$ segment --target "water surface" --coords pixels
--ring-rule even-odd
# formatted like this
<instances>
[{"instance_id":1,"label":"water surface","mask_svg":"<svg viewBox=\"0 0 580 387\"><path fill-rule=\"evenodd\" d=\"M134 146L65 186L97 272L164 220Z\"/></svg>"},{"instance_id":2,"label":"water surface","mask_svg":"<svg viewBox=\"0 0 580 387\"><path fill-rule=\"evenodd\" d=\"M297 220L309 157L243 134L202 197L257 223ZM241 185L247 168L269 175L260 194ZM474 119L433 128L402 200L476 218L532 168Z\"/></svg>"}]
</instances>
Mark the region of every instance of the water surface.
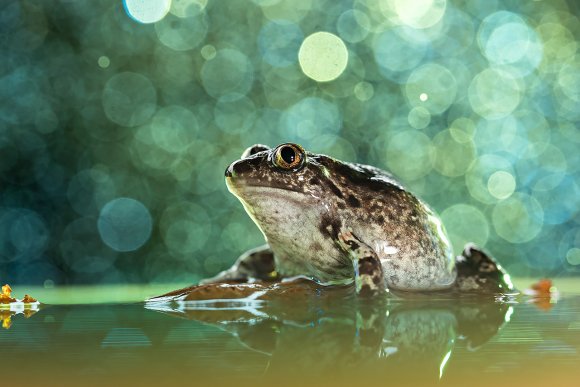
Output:
<instances>
[{"instance_id":1,"label":"water surface","mask_svg":"<svg viewBox=\"0 0 580 387\"><path fill-rule=\"evenodd\" d=\"M14 385L70 386L111 384L170 385L427 385L488 386L492 385L573 386L580 380L580 296L573 292L563 293L560 299L536 303L522 297L506 302L476 299L417 298L409 300L391 299L380 302L362 301L343 292L329 295L315 292L268 300L223 301L61 305L47 305L27 318L23 314L12 315L10 329L0 329L0 340L2 381ZM117 294L123 289L102 287L100 292ZM141 293L151 292L151 288L142 287Z\"/></svg>"}]
</instances>

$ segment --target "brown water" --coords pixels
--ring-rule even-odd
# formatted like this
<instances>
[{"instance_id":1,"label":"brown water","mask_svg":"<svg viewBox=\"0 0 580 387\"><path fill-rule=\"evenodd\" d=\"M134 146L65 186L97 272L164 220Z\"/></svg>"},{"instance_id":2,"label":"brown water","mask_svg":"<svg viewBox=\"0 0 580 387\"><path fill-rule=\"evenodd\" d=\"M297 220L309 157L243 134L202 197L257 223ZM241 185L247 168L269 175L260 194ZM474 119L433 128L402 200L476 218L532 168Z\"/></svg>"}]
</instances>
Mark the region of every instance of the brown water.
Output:
<instances>
[{"instance_id":1,"label":"brown water","mask_svg":"<svg viewBox=\"0 0 580 387\"><path fill-rule=\"evenodd\" d=\"M500 385L545 386L580 386L580 297L573 292L564 292L558 301L547 299L533 304L526 296L505 303L489 299L447 299L429 297L409 300L389 299L382 302L368 302L344 295L301 294L279 299L154 303L67 305L45 306L28 318L21 314L12 315L10 329L0 329L0 368L2 385L24 386L137 385L300 385L383 385L388 386L415 385L491 386ZM123 289L103 287L101 293L113 299ZM87 300L97 289L85 290Z\"/></svg>"}]
</instances>

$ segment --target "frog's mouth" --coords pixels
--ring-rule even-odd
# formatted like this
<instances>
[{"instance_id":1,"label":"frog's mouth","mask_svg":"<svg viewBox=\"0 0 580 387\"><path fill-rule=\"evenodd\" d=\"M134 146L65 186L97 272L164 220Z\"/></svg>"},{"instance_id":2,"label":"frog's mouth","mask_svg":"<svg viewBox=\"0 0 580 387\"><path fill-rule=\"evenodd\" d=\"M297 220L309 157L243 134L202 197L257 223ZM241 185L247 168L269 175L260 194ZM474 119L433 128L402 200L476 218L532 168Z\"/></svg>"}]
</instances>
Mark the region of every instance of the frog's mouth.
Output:
<instances>
[{"instance_id":1,"label":"frog's mouth","mask_svg":"<svg viewBox=\"0 0 580 387\"><path fill-rule=\"evenodd\" d=\"M255 193L259 191L266 192L273 192L277 191L294 192L300 194L306 194L302 188L298 186L291 186L280 183L276 185L275 181L271 181L266 185L259 182L253 182L246 179L230 176L226 176L226 185L229 191L236 196L239 197L239 193L250 192Z\"/></svg>"},{"instance_id":2,"label":"frog's mouth","mask_svg":"<svg viewBox=\"0 0 580 387\"><path fill-rule=\"evenodd\" d=\"M314 194L305 192L298 188L279 185L266 185L244 181L238 181L238 179L226 178L226 184L230 192L241 201L248 213L253 213L257 211L285 207L303 208L308 207L312 207L319 198Z\"/></svg>"}]
</instances>

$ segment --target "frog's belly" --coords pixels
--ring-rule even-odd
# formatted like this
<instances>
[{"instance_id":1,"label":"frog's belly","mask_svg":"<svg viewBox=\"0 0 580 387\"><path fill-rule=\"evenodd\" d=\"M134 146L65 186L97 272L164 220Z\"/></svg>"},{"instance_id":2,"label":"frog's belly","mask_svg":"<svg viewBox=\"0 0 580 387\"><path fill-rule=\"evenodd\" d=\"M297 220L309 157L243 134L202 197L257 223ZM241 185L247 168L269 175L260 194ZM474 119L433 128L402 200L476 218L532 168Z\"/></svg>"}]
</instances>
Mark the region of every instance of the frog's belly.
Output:
<instances>
[{"instance_id":1,"label":"frog's belly","mask_svg":"<svg viewBox=\"0 0 580 387\"><path fill-rule=\"evenodd\" d=\"M408 259L393 257L395 259L381 259L382 263L386 288L410 291L439 290L451 287L457 278L455 269L448 271L442 261L440 265L418 264L423 258ZM311 277L323 283L345 283L354 281L354 271L352 262L338 264L335 260L316 261L307 259L303 260L296 260L291 256L284 256L276 262L277 269L284 277L303 276Z\"/></svg>"},{"instance_id":2,"label":"frog's belly","mask_svg":"<svg viewBox=\"0 0 580 387\"><path fill-rule=\"evenodd\" d=\"M374 249L382 263L386 286L390 288L410 291L446 289L452 286L456 277L452 257L437 253L437 251L430 251L431 255L419 256L415 253L419 249L413 248L406 249L385 248L386 242L382 241L380 245L374 244ZM323 283L342 283L354 280L354 270L352 257L337 249L335 245L319 239L316 244L305 249L298 238L290 240L285 240L281 243L275 239L269 241L275 256L277 270L283 277L304 276L311 277Z\"/></svg>"},{"instance_id":3,"label":"frog's belly","mask_svg":"<svg viewBox=\"0 0 580 387\"><path fill-rule=\"evenodd\" d=\"M440 257L428 257L390 256L381 259L386 284L388 288L411 291L434 290L447 289L453 285L457 276L455 268L447 263L447 259Z\"/></svg>"},{"instance_id":4,"label":"frog's belly","mask_svg":"<svg viewBox=\"0 0 580 387\"><path fill-rule=\"evenodd\" d=\"M309 249L296 254L297 250L287 249L273 248L277 271L284 277L303 276L307 276L317 280L323 283L342 283L354 280L354 270L353 266L344 255L335 250L321 248L320 250Z\"/></svg>"}]
</instances>

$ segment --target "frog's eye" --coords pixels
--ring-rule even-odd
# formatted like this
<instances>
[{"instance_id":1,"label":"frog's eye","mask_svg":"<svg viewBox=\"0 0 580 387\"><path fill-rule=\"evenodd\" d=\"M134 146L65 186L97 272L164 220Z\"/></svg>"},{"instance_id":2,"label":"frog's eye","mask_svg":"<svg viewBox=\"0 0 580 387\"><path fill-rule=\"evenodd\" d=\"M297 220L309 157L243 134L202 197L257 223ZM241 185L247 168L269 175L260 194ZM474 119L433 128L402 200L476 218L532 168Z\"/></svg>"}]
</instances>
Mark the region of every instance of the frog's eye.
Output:
<instances>
[{"instance_id":1,"label":"frog's eye","mask_svg":"<svg viewBox=\"0 0 580 387\"><path fill-rule=\"evenodd\" d=\"M303 164L306 157L305 152L302 147L296 144L289 144L280 145L275 151L274 156L274 164L278 167L287 170L296 170L300 168Z\"/></svg>"}]
</instances>

